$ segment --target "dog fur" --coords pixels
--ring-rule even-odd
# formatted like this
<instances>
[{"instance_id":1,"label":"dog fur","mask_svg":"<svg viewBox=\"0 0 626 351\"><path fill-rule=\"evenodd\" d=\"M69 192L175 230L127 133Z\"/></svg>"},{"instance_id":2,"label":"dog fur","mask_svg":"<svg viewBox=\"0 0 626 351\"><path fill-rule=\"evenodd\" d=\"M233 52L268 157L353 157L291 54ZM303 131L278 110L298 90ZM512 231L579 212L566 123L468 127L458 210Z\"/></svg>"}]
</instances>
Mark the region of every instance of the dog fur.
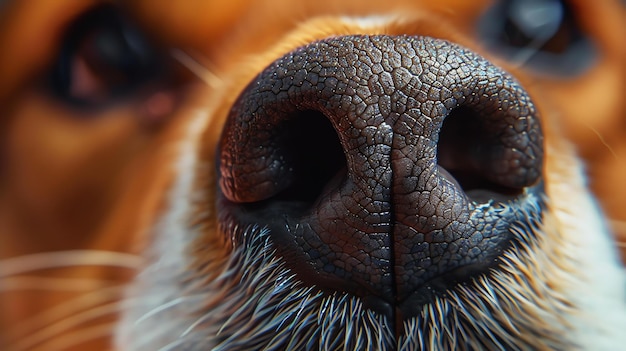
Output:
<instances>
[{"instance_id":1,"label":"dog fur","mask_svg":"<svg viewBox=\"0 0 626 351\"><path fill-rule=\"evenodd\" d=\"M232 313L220 273L237 274L237 253L216 225L214 156L224 121L239 92L265 67L288 52L316 40L334 36L356 34L419 35L445 39L471 49L511 73L528 90L542 116L546 153L544 175L548 205L539 240L528 243L530 256L514 250L506 253L506 267L480 289L464 291L461 297L478 296L466 309L475 315L483 309L481 296L502 301L502 315L491 309L493 323L509 324L520 342L509 347L549 349L618 350L626 341L622 328L626 325L626 283L617 250L625 254L626 190L622 184L626 176L626 148L623 95L626 48L621 39L626 11L618 1L569 1L584 33L592 39L599 55L591 67L576 76L560 77L512 62L490 51L476 34L475 23L492 4L488 1L362 1L298 3L280 0L213 2L139 0L114 3L180 63L173 63L177 79L96 111L72 108L49 93L41 84L54 60L68 23L99 1L66 0L62 2L40 1L3 3L0 18L0 78L0 105L3 111L0 165L0 348L9 350L158 349L244 349L247 339L225 342L220 338L226 313ZM452 347L435 323L420 344L441 349ZM420 342L406 340L407 350ZM294 294L315 294L305 289Z\"/></svg>"}]
</instances>

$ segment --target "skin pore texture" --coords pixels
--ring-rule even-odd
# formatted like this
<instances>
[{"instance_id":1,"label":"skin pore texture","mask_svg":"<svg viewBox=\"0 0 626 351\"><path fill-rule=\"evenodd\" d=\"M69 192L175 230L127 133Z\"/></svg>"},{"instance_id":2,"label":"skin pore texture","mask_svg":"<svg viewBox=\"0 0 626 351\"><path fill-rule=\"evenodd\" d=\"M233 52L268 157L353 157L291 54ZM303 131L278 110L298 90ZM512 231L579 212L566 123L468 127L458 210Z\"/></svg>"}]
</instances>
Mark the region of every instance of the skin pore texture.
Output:
<instances>
[{"instance_id":1,"label":"skin pore texture","mask_svg":"<svg viewBox=\"0 0 626 351\"><path fill-rule=\"evenodd\" d=\"M566 1L565 17L592 42L589 64L564 77L565 66L545 71L564 43L579 37L565 25L553 41L530 50L553 53L538 67L533 59L506 56L491 45L477 24L496 8L494 1L320 1L296 4L287 0L186 1L134 0L123 2L63 0L62 5L40 0L33 6L9 1L0 15L0 46L14 53L0 56L0 105L6 118L0 124L0 340L1 350L501 350L619 350L626 342L626 278L619 252L624 250L625 190L620 186L626 174L621 73L626 49L618 42L625 9L618 1ZM98 45L122 38L116 49L133 53L131 64Z\"/></svg>"}]
</instances>

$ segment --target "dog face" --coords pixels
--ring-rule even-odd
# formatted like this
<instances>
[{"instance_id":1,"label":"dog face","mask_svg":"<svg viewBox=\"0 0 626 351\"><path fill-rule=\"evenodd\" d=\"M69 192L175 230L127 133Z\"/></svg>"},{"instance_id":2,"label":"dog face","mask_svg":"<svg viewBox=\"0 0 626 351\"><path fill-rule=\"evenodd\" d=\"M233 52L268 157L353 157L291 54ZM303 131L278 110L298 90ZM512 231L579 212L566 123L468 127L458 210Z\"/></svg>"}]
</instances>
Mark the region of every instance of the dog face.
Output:
<instances>
[{"instance_id":1,"label":"dog face","mask_svg":"<svg viewBox=\"0 0 626 351\"><path fill-rule=\"evenodd\" d=\"M182 2L162 4L140 0L121 3L72 1L4 4L0 45L13 53L0 60L0 98L3 108L1 229L3 236L3 341L9 350L107 348L111 339L120 350L187 349L618 349L624 340L620 326L626 325L624 277L609 224L618 235L626 198L619 187L626 172L623 162L623 67L625 49L619 37L624 8L618 2L480 1L317 2L303 5L287 1ZM593 198L608 212L608 222Z\"/></svg>"}]
</instances>

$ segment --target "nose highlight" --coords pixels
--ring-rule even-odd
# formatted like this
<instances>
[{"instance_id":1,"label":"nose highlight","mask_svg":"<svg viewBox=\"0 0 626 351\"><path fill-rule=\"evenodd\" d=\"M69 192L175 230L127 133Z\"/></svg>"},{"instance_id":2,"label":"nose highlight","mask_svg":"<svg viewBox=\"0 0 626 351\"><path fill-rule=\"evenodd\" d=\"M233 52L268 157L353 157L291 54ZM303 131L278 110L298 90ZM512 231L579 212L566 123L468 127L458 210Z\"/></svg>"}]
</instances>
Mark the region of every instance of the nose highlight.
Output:
<instances>
[{"instance_id":1,"label":"nose highlight","mask_svg":"<svg viewBox=\"0 0 626 351\"><path fill-rule=\"evenodd\" d=\"M368 307L397 320L412 316L436 294L488 270L512 240L511 227L526 219L530 212L537 211L541 189L542 135L534 106L522 88L506 73L470 51L441 40L420 37L348 36L319 41L298 49L275 61L246 88L231 110L224 129L218 155L222 208L240 224L267 226L278 253L302 281L326 291L341 291L360 297Z\"/></svg>"}]
</instances>

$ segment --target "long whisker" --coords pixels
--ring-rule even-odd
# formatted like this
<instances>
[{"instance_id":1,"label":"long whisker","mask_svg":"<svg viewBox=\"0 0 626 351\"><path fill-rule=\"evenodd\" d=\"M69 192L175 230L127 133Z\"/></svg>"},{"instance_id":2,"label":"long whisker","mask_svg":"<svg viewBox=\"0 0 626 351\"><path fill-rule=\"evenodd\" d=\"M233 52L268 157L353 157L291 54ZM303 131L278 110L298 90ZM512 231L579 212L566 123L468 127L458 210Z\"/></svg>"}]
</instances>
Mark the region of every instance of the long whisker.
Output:
<instances>
[{"instance_id":1,"label":"long whisker","mask_svg":"<svg viewBox=\"0 0 626 351\"><path fill-rule=\"evenodd\" d=\"M67 318L58 321L40 330L25 337L22 341L15 344L11 349L17 351L27 350L32 348L58 336L67 331L80 326L85 323L95 320L96 318L108 316L112 315L120 311L126 305L120 301L116 301L116 302L105 304L76 314Z\"/></svg>"},{"instance_id":2,"label":"long whisker","mask_svg":"<svg viewBox=\"0 0 626 351\"><path fill-rule=\"evenodd\" d=\"M598 139L602 144L611 154L615 160L619 161L619 159L620 159L615 151L604 138L600 132L598 131L588 123L583 123L585 127L589 128L598 138Z\"/></svg>"},{"instance_id":3,"label":"long whisker","mask_svg":"<svg viewBox=\"0 0 626 351\"><path fill-rule=\"evenodd\" d=\"M47 252L15 257L0 261L0 278L46 269L73 266L107 266L119 268L135 269L139 268L142 261L139 256L126 253L110 251L96 250L73 250L69 251Z\"/></svg>"},{"instance_id":4,"label":"long whisker","mask_svg":"<svg viewBox=\"0 0 626 351\"><path fill-rule=\"evenodd\" d=\"M115 323L105 323L94 326L83 328L75 332L67 334L47 342L43 345L42 350L51 351L62 351L74 346L93 340L111 335L115 327Z\"/></svg>"},{"instance_id":5,"label":"long whisker","mask_svg":"<svg viewBox=\"0 0 626 351\"><path fill-rule=\"evenodd\" d=\"M210 314L205 314L201 316L191 324L181 333L180 338L184 337L190 333L194 329L199 325L204 322L211 317Z\"/></svg>"},{"instance_id":6,"label":"long whisker","mask_svg":"<svg viewBox=\"0 0 626 351\"><path fill-rule=\"evenodd\" d=\"M20 290L36 290L77 292L101 289L109 286L113 283L103 281L98 279L76 278L34 277L12 277L8 278L4 278L0 285L0 292Z\"/></svg>"},{"instance_id":7,"label":"long whisker","mask_svg":"<svg viewBox=\"0 0 626 351\"><path fill-rule=\"evenodd\" d=\"M160 305L154 308L143 315L134 322L135 326L151 318L160 313L183 303L191 301L195 299L201 300L204 296L199 294L197 295L180 297Z\"/></svg>"},{"instance_id":8,"label":"long whisker","mask_svg":"<svg viewBox=\"0 0 626 351\"><path fill-rule=\"evenodd\" d=\"M553 33L551 32L542 33L536 37L524 48L518 51L518 53L511 60L515 65L516 68L520 68L526 64L527 64L529 60L533 58L533 56L539 52L541 47L549 40Z\"/></svg>"},{"instance_id":9,"label":"long whisker","mask_svg":"<svg viewBox=\"0 0 626 351\"><path fill-rule=\"evenodd\" d=\"M66 301L44 311L16 325L8 331L7 335L11 335L11 339L16 339L34 332L35 331L73 314L78 312L83 311L108 301L116 300L123 295L124 290L124 286L119 285L84 294L78 297Z\"/></svg>"},{"instance_id":10,"label":"long whisker","mask_svg":"<svg viewBox=\"0 0 626 351\"><path fill-rule=\"evenodd\" d=\"M189 54L179 49L171 49L171 55L194 74L210 87L214 88L218 86L222 83L221 79Z\"/></svg>"}]
</instances>

